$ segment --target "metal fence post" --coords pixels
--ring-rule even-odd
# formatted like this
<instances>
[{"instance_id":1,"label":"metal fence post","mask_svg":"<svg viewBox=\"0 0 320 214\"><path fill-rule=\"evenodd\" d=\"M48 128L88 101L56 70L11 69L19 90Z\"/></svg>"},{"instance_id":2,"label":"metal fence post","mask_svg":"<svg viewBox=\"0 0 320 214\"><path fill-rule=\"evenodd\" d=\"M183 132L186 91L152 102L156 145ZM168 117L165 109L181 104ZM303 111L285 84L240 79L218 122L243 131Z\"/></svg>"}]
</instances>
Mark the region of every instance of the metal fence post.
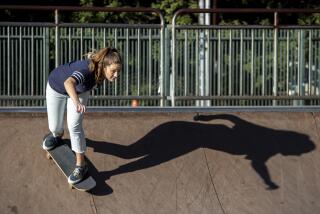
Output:
<instances>
[{"instance_id":1,"label":"metal fence post","mask_svg":"<svg viewBox=\"0 0 320 214\"><path fill-rule=\"evenodd\" d=\"M160 39L160 50L161 48L160 55L160 85L159 83L160 89L160 97L161 95L160 105L162 108L165 104L165 98L164 94L165 88L165 80L166 76L165 69L165 57L164 53L166 49L165 48L165 41L166 43L165 36L165 30L166 28L163 16L160 13L161 20Z\"/></svg>"},{"instance_id":2,"label":"metal fence post","mask_svg":"<svg viewBox=\"0 0 320 214\"><path fill-rule=\"evenodd\" d=\"M304 30L301 30L300 29L298 38L299 40L298 45L299 43L298 50L298 95L301 96L305 95L304 84L305 66L305 53L304 55L305 47L305 43L304 45L305 38L305 34ZM301 99L298 103L298 105L303 105L304 100L303 102Z\"/></svg>"},{"instance_id":3,"label":"metal fence post","mask_svg":"<svg viewBox=\"0 0 320 214\"><path fill-rule=\"evenodd\" d=\"M273 57L273 96L277 96L277 69L278 59L277 61L278 55L278 12L275 12L274 15L274 33L273 54L274 52ZM277 105L277 101L275 100L273 100L273 106L275 106Z\"/></svg>"},{"instance_id":4,"label":"metal fence post","mask_svg":"<svg viewBox=\"0 0 320 214\"><path fill-rule=\"evenodd\" d=\"M176 65L176 61L175 57L176 53L175 48L175 41L176 37L175 30L175 25L177 14L175 14L172 21L172 41L171 39L172 45L172 77L170 78L172 83L171 92L171 106L174 107L175 107L175 81Z\"/></svg>"},{"instance_id":5,"label":"metal fence post","mask_svg":"<svg viewBox=\"0 0 320 214\"><path fill-rule=\"evenodd\" d=\"M170 51L171 53L170 48L171 46L170 41L170 37L169 28L165 27L167 28L164 28L164 52L163 50L164 56L164 60L163 65L164 63L163 74L164 75L163 77L164 85L163 92L166 97L171 96L171 92L170 87L171 84L170 79ZM164 100L167 100L165 97ZM168 105L168 103L165 104Z\"/></svg>"}]
</instances>

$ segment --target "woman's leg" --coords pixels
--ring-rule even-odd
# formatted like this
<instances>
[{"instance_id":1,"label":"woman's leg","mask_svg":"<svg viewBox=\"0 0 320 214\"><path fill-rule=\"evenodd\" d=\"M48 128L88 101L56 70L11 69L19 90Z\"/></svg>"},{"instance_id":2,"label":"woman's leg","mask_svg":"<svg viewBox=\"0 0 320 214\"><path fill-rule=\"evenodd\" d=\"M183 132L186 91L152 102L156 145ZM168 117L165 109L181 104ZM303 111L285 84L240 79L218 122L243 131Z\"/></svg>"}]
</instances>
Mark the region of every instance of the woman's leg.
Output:
<instances>
[{"instance_id":1,"label":"woman's leg","mask_svg":"<svg viewBox=\"0 0 320 214\"><path fill-rule=\"evenodd\" d=\"M67 120L71 143L72 150L76 153L76 165L78 166L82 166L85 164L84 161L84 154L86 150L86 144L84 132L82 124L83 118L83 113L78 113L76 107L71 99L72 98L68 98L67 105ZM79 95L79 99L82 104L86 105L89 95L90 92L86 92Z\"/></svg>"},{"instance_id":2,"label":"woman's leg","mask_svg":"<svg viewBox=\"0 0 320 214\"><path fill-rule=\"evenodd\" d=\"M61 136L63 135L64 129L63 122L65 109L67 100L67 96L61 94L56 92L50 87L49 83L47 83L46 94L47 110L49 129L54 137Z\"/></svg>"}]
</instances>

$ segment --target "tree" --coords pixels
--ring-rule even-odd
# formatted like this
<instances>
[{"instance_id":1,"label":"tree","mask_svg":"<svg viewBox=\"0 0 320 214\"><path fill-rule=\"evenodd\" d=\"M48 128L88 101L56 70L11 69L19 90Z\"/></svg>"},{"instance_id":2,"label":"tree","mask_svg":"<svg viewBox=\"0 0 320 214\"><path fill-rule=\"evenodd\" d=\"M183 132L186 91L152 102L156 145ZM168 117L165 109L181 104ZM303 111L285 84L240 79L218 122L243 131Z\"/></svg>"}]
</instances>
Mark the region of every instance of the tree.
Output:
<instances>
[{"instance_id":1,"label":"tree","mask_svg":"<svg viewBox=\"0 0 320 214\"><path fill-rule=\"evenodd\" d=\"M313 9L320 8L317 0L263 0L259 1L253 0L225 0L223 1L219 1L217 7L220 8L298 8ZM253 24L272 25L274 20L273 14L219 14L220 24ZM320 24L320 18L319 14L299 14L295 13L289 14L279 14L279 23L285 25L306 24Z\"/></svg>"},{"instance_id":2,"label":"tree","mask_svg":"<svg viewBox=\"0 0 320 214\"><path fill-rule=\"evenodd\" d=\"M187 1L179 0L156 0L156 2L151 4L152 7L160 9L163 13L166 21L167 23L171 23L174 14L178 9L185 8L198 8L197 2L199 1L195 0L191 0ZM179 24L189 24L195 21L197 16L188 14L187 15L183 15L178 17L177 22Z\"/></svg>"},{"instance_id":3,"label":"tree","mask_svg":"<svg viewBox=\"0 0 320 214\"><path fill-rule=\"evenodd\" d=\"M125 23L129 24L138 23L153 23L159 23L159 19L154 14L148 13L130 13L122 12L124 13L106 12L79 12L73 13L72 18L74 22L86 23L90 22L91 23ZM150 7L150 2L144 1L146 0L140 1L136 0L132 1L121 0L123 1L109 0L100 1L94 0L80 0L80 6L88 6L111 7Z\"/></svg>"}]
</instances>

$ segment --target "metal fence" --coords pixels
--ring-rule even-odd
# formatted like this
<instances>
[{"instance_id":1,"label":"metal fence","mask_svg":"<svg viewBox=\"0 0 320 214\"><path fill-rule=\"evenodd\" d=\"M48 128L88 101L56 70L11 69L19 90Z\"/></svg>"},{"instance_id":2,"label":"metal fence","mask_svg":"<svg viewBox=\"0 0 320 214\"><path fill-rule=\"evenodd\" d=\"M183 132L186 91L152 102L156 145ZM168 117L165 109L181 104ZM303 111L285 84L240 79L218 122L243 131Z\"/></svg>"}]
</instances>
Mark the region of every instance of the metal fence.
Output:
<instances>
[{"instance_id":1,"label":"metal fence","mask_svg":"<svg viewBox=\"0 0 320 214\"><path fill-rule=\"evenodd\" d=\"M242 10L232 9L183 9L176 12L173 18L172 37L173 44L172 53L172 92L170 97L173 106L203 106L207 107L218 106L319 106L319 76L320 72L319 65L319 26L280 26L278 22L278 13L295 12L315 13L317 10L281 10L247 9ZM233 13L274 13L274 26L234 26L176 25L177 16L183 13L218 13L216 12Z\"/></svg>"},{"instance_id":2,"label":"metal fence","mask_svg":"<svg viewBox=\"0 0 320 214\"><path fill-rule=\"evenodd\" d=\"M45 89L47 78L49 71L49 28L41 26L11 25L3 23L0 27L0 81L0 89L1 93L0 106L43 106L44 104L43 96L45 93Z\"/></svg>"},{"instance_id":3,"label":"metal fence","mask_svg":"<svg viewBox=\"0 0 320 214\"><path fill-rule=\"evenodd\" d=\"M92 92L89 105L98 106L126 106L130 105L130 100L134 98L140 100L140 105L147 106L161 106L161 101L160 84L161 82L159 78L161 74L161 30L159 26L155 25L141 25L137 26L119 25L115 26L113 25L95 26L97 27L79 25L77 26L63 25L59 31L59 62L62 63L82 58L81 53L87 53L93 50L109 46L118 48L122 54L124 64L121 74L117 80L113 83L104 80L103 85Z\"/></svg>"},{"instance_id":4,"label":"metal fence","mask_svg":"<svg viewBox=\"0 0 320 214\"><path fill-rule=\"evenodd\" d=\"M241 107L256 106L319 106L320 72L320 27L316 26L278 26L275 20L275 26L214 26L192 25L184 26L175 24L175 19L181 12L177 11L173 19L173 26L165 26L160 13L161 24L135 24L131 25L121 24L91 24L59 23L56 18L56 23L12 23L4 22L0 23L0 107L17 107L21 106L40 107L45 107L45 88L48 75L55 66L85 57L84 54L95 49L110 46L118 48L122 54L124 63L121 75L114 83L105 82L91 93L89 106L130 106L131 100L138 99L140 106L149 107L198 107L233 106ZM202 10L185 10L182 12L218 12L218 10Z\"/></svg>"},{"instance_id":5,"label":"metal fence","mask_svg":"<svg viewBox=\"0 0 320 214\"><path fill-rule=\"evenodd\" d=\"M175 46L175 76L174 93L177 106L193 105L210 106L242 106L253 105L257 106L276 105L317 105L319 97L319 81L320 69L319 64L320 42L320 29L302 29L297 26L293 29L277 29L276 38L274 28L249 27L235 28L229 27L221 28L199 29L195 27L179 26L176 31ZM204 63L204 73L200 71L200 62ZM203 62L201 58L201 42L203 46ZM200 99L209 101L195 101ZM206 87L201 87L202 83Z\"/></svg>"},{"instance_id":6,"label":"metal fence","mask_svg":"<svg viewBox=\"0 0 320 214\"><path fill-rule=\"evenodd\" d=\"M45 106L45 90L47 78L51 70L58 65L85 58L85 54L94 50L110 46L118 48L122 54L124 64L120 77L113 83L105 82L91 93L89 105L94 106L130 106L131 100L136 99L143 106L163 106L164 98L161 75L163 77L163 37L164 21L161 13L157 10L150 8L95 8L59 7L55 8L39 6L26 9L50 10L55 10L55 23L14 23L6 22L0 23L0 57L1 61L0 106L10 107L25 106ZM90 24L68 23L59 23L59 14L60 10L80 11L84 10L93 11L116 12L142 12L159 14L160 24ZM13 9L25 9L21 7L12 6Z\"/></svg>"}]
</instances>

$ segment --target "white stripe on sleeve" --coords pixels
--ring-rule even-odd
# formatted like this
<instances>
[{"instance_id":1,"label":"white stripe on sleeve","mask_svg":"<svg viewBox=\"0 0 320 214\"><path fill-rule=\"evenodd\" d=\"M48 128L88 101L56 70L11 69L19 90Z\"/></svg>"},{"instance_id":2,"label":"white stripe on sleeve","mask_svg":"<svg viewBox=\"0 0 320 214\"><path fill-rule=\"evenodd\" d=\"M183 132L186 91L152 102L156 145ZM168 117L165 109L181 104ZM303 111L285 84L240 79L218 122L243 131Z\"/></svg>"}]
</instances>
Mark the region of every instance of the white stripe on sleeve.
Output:
<instances>
[{"instance_id":1,"label":"white stripe on sleeve","mask_svg":"<svg viewBox=\"0 0 320 214\"><path fill-rule=\"evenodd\" d=\"M78 71L74 71L76 72L72 72L74 73L70 76L75 77L79 84L83 82L84 82L84 78L83 74Z\"/></svg>"}]
</instances>

